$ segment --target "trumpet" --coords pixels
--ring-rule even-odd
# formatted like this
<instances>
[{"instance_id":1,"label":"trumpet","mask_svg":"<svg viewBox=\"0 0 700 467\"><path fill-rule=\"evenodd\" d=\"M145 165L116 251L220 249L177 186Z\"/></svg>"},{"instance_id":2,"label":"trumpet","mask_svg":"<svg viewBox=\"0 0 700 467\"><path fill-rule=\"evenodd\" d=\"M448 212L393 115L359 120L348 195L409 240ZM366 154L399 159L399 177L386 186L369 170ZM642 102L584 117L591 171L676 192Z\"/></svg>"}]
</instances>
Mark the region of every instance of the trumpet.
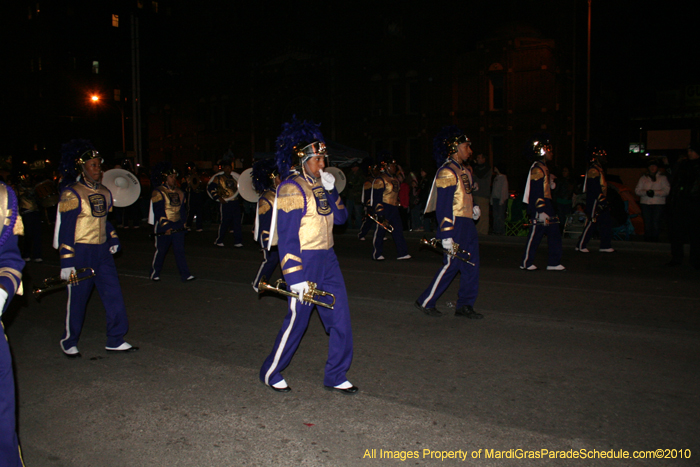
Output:
<instances>
[{"instance_id":1,"label":"trumpet","mask_svg":"<svg viewBox=\"0 0 700 467\"><path fill-rule=\"evenodd\" d=\"M441 251L451 257L458 259L467 263L473 266L477 266L473 262L469 261L471 254L465 250L459 248L459 244L453 242L453 247L449 250L444 248L440 239L434 238L430 239L422 238L420 241L421 245L425 245L430 247ZM466 259L457 254L461 254L468 255Z\"/></svg>"},{"instance_id":2,"label":"trumpet","mask_svg":"<svg viewBox=\"0 0 700 467\"><path fill-rule=\"evenodd\" d=\"M49 291L64 287L68 285L75 285L79 282L96 276L96 274L93 268L86 267L86 268L77 269L74 273L71 274L68 280L61 279L60 276L54 276L44 279L41 285L34 287L32 294L37 301L38 301L41 295ZM82 277L78 277L79 274L86 272L86 271L90 271L90 275Z\"/></svg>"},{"instance_id":3,"label":"trumpet","mask_svg":"<svg viewBox=\"0 0 700 467\"><path fill-rule=\"evenodd\" d=\"M390 233L392 233L394 229L393 227L387 219L382 216L377 215L375 216L368 212L366 216Z\"/></svg>"},{"instance_id":4,"label":"trumpet","mask_svg":"<svg viewBox=\"0 0 700 467\"><path fill-rule=\"evenodd\" d=\"M335 296L331 293L317 289L317 284L308 281L309 289L303 296L303 301L328 308L333 310L335 302ZM282 284L286 285L286 282L282 279L277 280L274 287L267 283L263 276L258 285L259 292L266 291L271 291L283 295L299 299L298 294L293 293L279 287ZM314 299L315 295L322 296L328 296L332 297L332 302L330 304Z\"/></svg>"}]
</instances>

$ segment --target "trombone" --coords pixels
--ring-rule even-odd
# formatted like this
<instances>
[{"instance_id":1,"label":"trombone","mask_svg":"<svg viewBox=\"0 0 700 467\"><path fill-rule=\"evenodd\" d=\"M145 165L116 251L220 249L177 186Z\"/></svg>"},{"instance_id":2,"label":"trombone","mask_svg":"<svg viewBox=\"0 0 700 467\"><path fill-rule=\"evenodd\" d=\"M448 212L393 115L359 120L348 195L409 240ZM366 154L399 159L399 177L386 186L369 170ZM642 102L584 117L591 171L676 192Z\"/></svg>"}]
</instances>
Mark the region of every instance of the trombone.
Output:
<instances>
[{"instance_id":1,"label":"trombone","mask_svg":"<svg viewBox=\"0 0 700 467\"><path fill-rule=\"evenodd\" d=\"M377 215L375 216L368 212L367 217L386 230L390 233L393 233L394 228L393 227L387 219L382 216Z\"/></svg>"},{"instance_id":2,"label":"trombone","mask_svg":"<svg viewBox=\"0 0 700 467\"><path fill-rule=\"evenodd\" d=\"M453 247L449 250L444 248L440 239L434 238L430 239L422 238L420 241L421 245L425 245L430 247L441 251L446 254L452 258L455 258L465 262L473 266L477 266L473 262L469 261L471 254L465 250L459 248L459 244L453 242ZM468 255L466 259L462 257L458 256L458 254L463 254Z\"/></svg>"},{"instance_id":3,"label":"trombone","mask_svg":"<svg viewBox=\"0 0 700 467\"><path fill-rule=\"evenodd\" d=\"M331 293L317 289L317 284L312 282L307 281L309 285L309 289L303 296L303 301L319 306L322 306L330 309L334 309L335 300L335 296ZM283 295L299 299L299 295L291 292L279 287L283 284L286 286L286 282L282 279L277 280L274 287L267 283L264 277L262 277L258 285L258 289L260 293L263 291L271 291ZM328 296L332 297L332 302L330 304L314 299L315 295L322 296Z\"/></svg>"},{"instance_id":4,"label":"trombone","mask_svg":"<svg viewBox=\"0 0 700 467\"><path fill-rule=\"evenodd\" d=\"M71 273L68 280L61 279L60 276L53 276L45 279L40 286L34 287L32 294L37 301L45 293L49 291L64 287L68 285L75 285L79 282L96 276L96 272L91 268L87 267L85 268L78 269ZM82 277L78 277L79 274L86 272L86 271L90 271L90 275Z\"/></svg>"}]
</instances>

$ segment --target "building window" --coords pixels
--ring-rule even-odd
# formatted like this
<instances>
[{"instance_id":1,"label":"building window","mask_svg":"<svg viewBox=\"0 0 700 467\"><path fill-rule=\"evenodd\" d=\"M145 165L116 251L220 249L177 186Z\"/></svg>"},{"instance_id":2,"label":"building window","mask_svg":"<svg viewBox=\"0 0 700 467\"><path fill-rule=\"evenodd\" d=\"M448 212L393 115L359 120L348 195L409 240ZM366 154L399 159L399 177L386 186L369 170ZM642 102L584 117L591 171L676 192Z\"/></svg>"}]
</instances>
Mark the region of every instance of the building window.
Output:
<instances>
[{"instance_id":1,"label":"building window","mask_svg":"<svg viewBox=\"0 0 700 467\"><path fill-rule=\"evenodd\" d=\"M92 64L92 73L95 74L99 74L99 62L97 61L93 61Z\"/></svg>"},{"instance_id":2,"label":"building window","mask_svg":"<svg viewBox=\"0 0 700 467\"><path fill-rule=\"evenodd\" d=\"M156 1L152 1L152 7L153 13L158 13L158 2Z\"/></svg>"},{"instance_id":3,"label":"building window","mask_svg":"<svg viewBox=\"0 0 700 467\"><path fill-rule=\"evenodd\" d=\"M115 27L119 27L119 15L115 14L112 14L112 26Z\"/></svg>"}]
</instances>

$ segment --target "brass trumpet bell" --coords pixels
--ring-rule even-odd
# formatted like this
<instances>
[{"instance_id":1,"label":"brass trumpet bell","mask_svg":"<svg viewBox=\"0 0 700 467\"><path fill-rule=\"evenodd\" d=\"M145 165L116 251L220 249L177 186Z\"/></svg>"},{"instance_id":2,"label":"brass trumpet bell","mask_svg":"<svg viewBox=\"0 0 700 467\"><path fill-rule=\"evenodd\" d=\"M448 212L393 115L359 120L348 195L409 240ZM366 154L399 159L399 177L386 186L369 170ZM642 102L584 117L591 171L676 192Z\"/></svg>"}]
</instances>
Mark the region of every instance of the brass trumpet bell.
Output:
<instances>
[{"instance_id":1,"label":"brass trumpet bell","mask_svg":"<svg viewBox=\"0 0 700 467\"><path fill-rule=\"evenodd\" d=\"M68 280L61 279L60 275L58 276L53 276L45 279L40 286L34 287L32 294L37 301L45 293L52 290L65 287L68 285L75 285L79 282L96 276L96 274L93 268L86 267L86 268L77 269L74 273L71 274ZM82 277L78 277L81 274L86 272L90 270L90 274Z\"/></svg>"},{"instance_id":2,"label":"brass trumpet bell","mask_svg":"<svg viewBox=\"0 0 700 467\"><path fill-rule=\"evenodd\" d=\"M309 289L303 296L303 301L319 306L322 306L330 309L334 309L335 300L335 296L331 293L317 289L317 284L308 281ZM258 285L259 294L263 291L268 291L295 298L299 299L299 296L280 287L282 285L286 286L286 282L282 279L277 280L274 287L266 282L263 276ZM318 300L314 299L315 296L328 296L332 297L332 303L329 304Z\"/></svg>"}]
</instances>

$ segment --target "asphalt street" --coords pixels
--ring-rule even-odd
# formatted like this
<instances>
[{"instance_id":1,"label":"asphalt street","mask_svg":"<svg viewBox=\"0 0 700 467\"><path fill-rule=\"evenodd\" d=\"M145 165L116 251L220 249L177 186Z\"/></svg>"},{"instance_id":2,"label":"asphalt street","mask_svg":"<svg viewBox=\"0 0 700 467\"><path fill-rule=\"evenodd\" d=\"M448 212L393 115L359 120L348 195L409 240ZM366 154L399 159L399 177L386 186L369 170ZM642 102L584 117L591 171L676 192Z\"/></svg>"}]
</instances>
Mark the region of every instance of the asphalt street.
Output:
<instances>
[{"instance_id":1,"label":"asphalt street","mask_svg":"<svg viewBox=\"0 0 700 467\"><path fill-rule=\"evenodd\" d=\"M141 348L135 354L115 355L105 352L105 317L98 293L93 293L80 342L81 359L67 360L58 347L64 323L66 292L57 290L36 303L29 292L42 278L59 274L58 258L46 237L44 263L29 263L25 269L25 297L17 297L3 319L14 357L18 397L19 433L27 467L218 466L382 466L387 465L560 466L655 466L700 465L700 312L700 272L687 265L668 269L669 245L614 242L615 254L598 253L595 240L590 254L575 253L572 239L565 240L564 272L522 272L518 267L524 249L525 237L488 237L481 242L480 294L475 308L486 316L483 320L427 317L412 306L441 264L440 254L419 247L420 233L407 233L411 261L397 261L393 242L386 243L383 263L371 261L371 242L359 242L355 231L337 232L336 249L348 290L354 334L354 361L348 377L361 391L352 397L322 389L328 339L316 314L285 376L293 392L279 395L259 382L259 366L270 351L286 311L286 299L270 294L258 296L250 286L262 257L248 233L244 248L233 248L230 235L225 248L215 247L213 230L187 234L187 260L197 281L181 283L171 253L158 283L147 280L154 250L145 230L119 230L124 250L116 259L130 322L127 341ZM437 304L443 312L453 311L457 279ZM537 266L546 267L546 239L538 252ZM627 453L628 459L599 458ZM550 459L551 451L566 458Z\"/></svg>"}]
</instances>

